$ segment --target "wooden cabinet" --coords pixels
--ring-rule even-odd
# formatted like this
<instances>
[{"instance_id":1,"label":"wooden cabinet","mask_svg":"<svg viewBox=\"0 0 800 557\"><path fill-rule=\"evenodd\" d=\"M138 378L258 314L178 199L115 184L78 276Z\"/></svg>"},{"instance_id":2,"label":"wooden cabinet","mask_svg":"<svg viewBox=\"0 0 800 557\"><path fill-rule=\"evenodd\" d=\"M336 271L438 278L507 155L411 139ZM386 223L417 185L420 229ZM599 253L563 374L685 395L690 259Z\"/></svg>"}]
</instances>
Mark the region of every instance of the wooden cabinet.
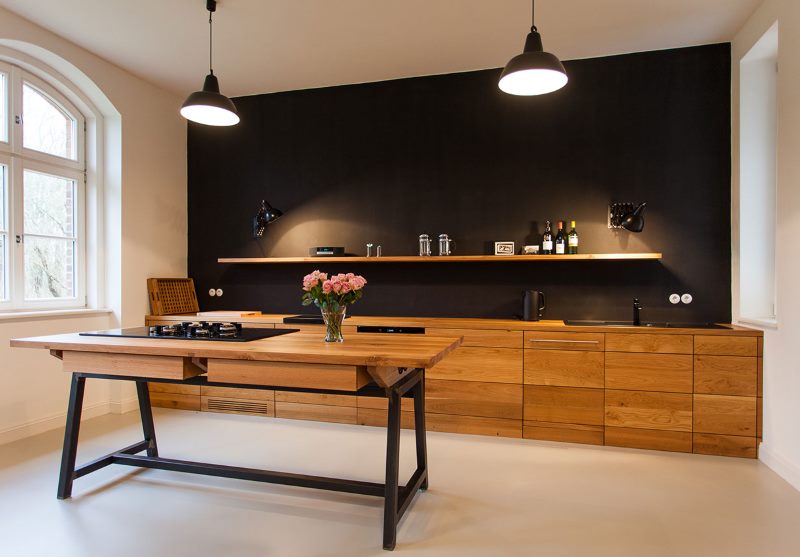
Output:
<instances>
[{"instance_id":1,"label":"wooden cabinet","mask_svg":"<svg viewBox=\"0 0 800 557\"><path fill-rule=\"evenodd\" d=\"M463 345L426 373L426 424L430 431L474 434L755 458L762 425L763 339L757 332L635 330L544 326L515 322L483 329L479 320L413 319L415 326L425 326L428 336L463 336ZM153 383L150 387L153 405L195 410L259 414L264 416L382 426L386 423L387 400L381 398L272 391L242 391L235 388L204 388ZM221 371L227 380L260 380L273 385L282 373L304 373L300 370L258 370L250 363L224 370L209 362L216 378ZM341 366L323 378L329 388L356 388L369 379L357 370ZM414 416L412 399L402 399L401 427L413 428ZM344 335L356 334L357 316L345 326ZM321 325L301 325L300 329L323 332ZM309 385L320 385L318 377L309 377ZM184 319L161 317L163 323Z\"/></svg>"}]
</instances>

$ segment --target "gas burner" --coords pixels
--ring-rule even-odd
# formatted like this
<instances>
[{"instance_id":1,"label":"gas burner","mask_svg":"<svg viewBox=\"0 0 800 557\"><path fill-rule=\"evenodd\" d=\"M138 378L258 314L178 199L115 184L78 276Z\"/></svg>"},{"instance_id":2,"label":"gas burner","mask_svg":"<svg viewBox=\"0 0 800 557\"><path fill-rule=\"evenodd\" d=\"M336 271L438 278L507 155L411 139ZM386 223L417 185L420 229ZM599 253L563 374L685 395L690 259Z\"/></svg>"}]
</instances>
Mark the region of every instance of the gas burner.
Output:
<instances>
[{"instance_id":1,"label":"gas burner","mask_svg":"<svg viewBox=\"0 0 800 557\"><path fill-rule=\"evenodd\" d=\"M241 323L228 322L217 322L211 323L204 321L187 321L179 324L167 325L159 325L148 327L149 336L162 337L209 339L221 338L228 339L237 339L242 337L242 327Z\"/></svg>"}]
</instances>

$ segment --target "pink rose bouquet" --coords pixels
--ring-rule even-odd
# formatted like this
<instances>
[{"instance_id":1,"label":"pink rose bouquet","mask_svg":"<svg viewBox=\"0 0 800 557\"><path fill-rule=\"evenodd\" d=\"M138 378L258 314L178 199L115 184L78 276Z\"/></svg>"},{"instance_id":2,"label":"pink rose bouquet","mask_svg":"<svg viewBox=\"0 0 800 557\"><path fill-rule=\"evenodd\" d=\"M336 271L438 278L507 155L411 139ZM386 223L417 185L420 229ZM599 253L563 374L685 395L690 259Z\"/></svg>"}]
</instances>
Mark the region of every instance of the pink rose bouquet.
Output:
<instances>
[{"instance_id":1,"label":"pink rose bouquet","mask_svg":"<svg viewBox=\"0 0 800 557\"><path fill-rule=\"evenodd\" d=\"M333 275L329 278L328 274L316 270L303 278L303 292L302 301L303 305L311 305L312 303L324 311L336 311L358 301L363 296L363 289L367 282L362 276L351 273Z\"/></svg>"}]
</instances>

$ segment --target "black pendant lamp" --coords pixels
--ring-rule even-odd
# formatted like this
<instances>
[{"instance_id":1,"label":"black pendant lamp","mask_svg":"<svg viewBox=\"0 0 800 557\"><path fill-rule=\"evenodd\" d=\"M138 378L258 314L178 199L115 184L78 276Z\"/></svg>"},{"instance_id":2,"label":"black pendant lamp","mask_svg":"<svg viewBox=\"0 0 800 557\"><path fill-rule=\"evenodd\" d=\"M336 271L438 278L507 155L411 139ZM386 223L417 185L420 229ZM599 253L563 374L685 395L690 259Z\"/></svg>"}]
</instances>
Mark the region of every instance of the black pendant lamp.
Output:
<instances>
[{"instance_id":1,"label":"black pendant lamp","mask_svg":"<svg viewBox=\"0 0 800 557\"><path fill-rule=\"evenodd\" d=\"M213 34L212 29L212 15L216 10L216 0L206 0L206 7L209 12L209 61L210 73L206 76L202 90L192 93L183 104L180 111L181 115L188 120L202 124L216 126L229 126L237 124L240 120L234 103L228 98L220 93L218 81L213 72L212 57Z\"/></svg>"},{"instance_id":2,"label":"black pendant lamp","mask_svg":"<svg viewBox=\"0 0 800 557\"><path fill-rule=\"evenodd\" d=\"M556 56L543 50L541 37L534 23L535 0L532 0L532 24L531 31L527 37L523 53L514 57L509 61L501 75L498 85L501 90L511 95L529 96L547 94L562 88L569 81L564 67Z\"/></svg>"}]
</instances>

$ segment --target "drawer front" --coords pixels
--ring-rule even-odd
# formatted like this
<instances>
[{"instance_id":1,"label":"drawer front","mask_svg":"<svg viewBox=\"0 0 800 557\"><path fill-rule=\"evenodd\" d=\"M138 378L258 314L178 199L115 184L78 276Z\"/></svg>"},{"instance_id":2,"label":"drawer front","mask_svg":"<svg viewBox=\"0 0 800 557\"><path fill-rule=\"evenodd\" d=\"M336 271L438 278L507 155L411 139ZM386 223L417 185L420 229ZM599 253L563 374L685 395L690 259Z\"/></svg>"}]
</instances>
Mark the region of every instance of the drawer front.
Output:
<instances>
[{"instance_id":1,"label":"drawer front","mask_svg":"<svg viewBox=\"0 0 800 557\"><path fill-rule=\"evenodd\" d=\"M374 409L382 410L385 415L388 408L388 399L381 397L358 396L356 399L357 408ZM401 410L406 411L413 412L414 407L413 398L403 397L401 401Z\"/></svg>"},{"instance_id":2,"label":"drawer front","mask_svg":"<svg viewBox=\"0 0 800 557\"><path fill-rule=\"evenodd\" d=\"M260 385L282 387L310 388L349 391L354 391L368 383L370 379L366 369L360 366L334 365L318 364L314 365L279 362L208 359L208 378L211 382Z\"/></svg>"},{"instance_id":3,"label":"drawer front","mask_svg":"<svg viewBox=\"0 0 800 557\"><path fill-rule=\"evenodd\" d=\"M755 437L757 433L757 404L756 397L695 394L694 399L694 432Z\"/></svg>"},{"instance_id":4,"label":"drawer front","mask_svg":"<svg viewBox=\"0 0 800 557\"><path fill-rule=\"evenodd\" d=\"M205 386L200 389L200 395L208 397L246 399L272 401L275 401L275 391L263 389L252 389Z\"/></svg>"},{"instance_id":5,"label":"drawer front","mask_svg":"<svg viewBox=\"0 0 800 557\"><path fill-rule=\"evenodd\" d=\"M599 445L604 445L604 426L527 421L526 420L523 424L523 437L528 439Z\"/></svg>"},{"instance_id":6,"label":"drawer front","mask_svg":"<svg viewBox=\"0 0 800 557\"><path fill-rule=\"evenodd\" d=\"M426 380L426 413L490 417L522 420L522 385L492 383L437 380Z\"/></svg>"},{"instance_id":7,"label":"drawer front","mask_svg":"<svg viewBox=\"0 0 800 557\"><path fill-rule=\"evenodd\" d=\"M524 337L524 349L551 350L569 350L592 351L604 351L604 333L586 333L526 331Z\"/></svg>"},{"instance_id":8,"label":"drawer front","mask_svg":"<svg viewBox=\"0 0 800 557\"><path fill-rule=\"evenodd\" d=\"M463 337L462 347L514 348L521 349L523 345L523 335L522 331L501 330L455 329L426 328L426 335L442 337Z\"/></svg>"},{"instance_id":9,"label":"drawer front","mask_svg":"<svg viewBox=\"0 0 800 557\"><path fill-rule=\"evenodd\" d=\"M605 344L606 351L656 353L693 354L693 335L654 334L634 333L626 334L622 333L606 333Z\"/></svg>"},{"instance_id":10,"label":"drawer front","mask_svg":"<svg viewBox=\"0 0 800 557\"><path fill-rule=\"evenodd\" d=\"M757 458L757 439L753 437L748 437L699 433L695 433L693 437L694 452L700 454L749 458Z\"/></svg>"},{"instance_id":11,"label":"drawer front","mask_svg":"<svg viewBox=\"0 0 800 557\"><path fill-rule=\"evenodd\" d=\"M691 453L693 445L692 434L688 432L642 429L636 428L606 427L605 438L606 445L622 447L656 450L661 450Z\"/></svg>"},{"instance_id":12,"label":"drawer front","mask_svg":"<svg viewBox=\"0 0 800 557\"><path fill-rule=\"evenodd\" d=\"M356 397L348 395L339 395L320 393L309 393L281 391L275 391L275 402L287 402L307 404L315 404L329 406L357 407Z\"/></svg>"},{"instance_id":13,"label":"drawer front","mask_svg":"<svg viewBox=\"0 0 800 557\"><path fill-rule=\"evenodd\" d=\"M187 395L200 396L201 394L201 387L198 385L187 385L168 383L148 383L150 394L159 393L170 393Z\"/></svg>"},{"instance_id":14,"label":"drawer front","mask_svg":"<svg viewBox=\"0 0 800 557\"><path fill-rule=\"evenodd\" d=\"M508 383L514 383L518 384L522 382L522 371L523 353L522 349L500 348L471 348L462 346L453 351L444 359L433 367L426 370L426 378L431 379L438 379Z\"/></svg>"},{"instance_id":15,"label":"drawer front","mask_svg":"<svg viewBox=\"0 0 800 557\"><path fill-rule=\"evenodd\" d=\"M603 389L524 385L524 421L532 421L574 424L597 425L603 425L603 406L604 394Z\"/></svg>"},{"instance_id":16,"label":"drawer front","mask_svg":"<svg viewBox=\"0 0 800 557\"><path fill-rule=\"evenodd\" d=\"M198 395L189 395L174 393L151 393L150 398L151 406L156 407L168 408L186 410L200 411L201 407L201 397Z\"/></svg>"},{"instance_id":17,"label":"drawer front","mask_svg":"<svg viewBox=\"0 0 800 557\"><path fill-rule=\"evenodd\" d=\"M358 425L386 427L388 422L387 413L385 409L365 408L358 407L357 410L357 421ZM414 412L401 411L401 428L406 429L414 429Z\"/></svg>"},{"instance_id":18,"label":"drawer front","mask_svg":"<svg viewBox=\"0 0 800 557\"><path fill-rule=\"evenodd\" d=\"M657 391L691 393L693 386L693 359L691 355L675 354L661 354L606 352L605 357L606 368L605 381L606 388L642 391Z\"/></svg>"},{"instance_id":19,"label":"drawer front","mask_svg":"<svg viewBox=\"0 0 800 557\"><path fill-rule=\"evenodd\" d=\"M692 432L692 394L613 390L607 390L605 398L605 426L618 427Z\"/></svg>"},{"instance_id":20,"label":"drawer front","mask_svg":"<svg viewBox=\"0 0 800 557\"><path fill-rule=\"evenodd\" d=\"M695 335L695 354L716 355L747 356L757 356L758 350L758 342L756 337L742 337L699 335Z\"/></svg>"},{"instance_id":21,"label":"drawer front","mask_svg":"<svg viewBox=\"0 0 800 557\"><path fill-rule=\"evenodd\" d=\"M279 418L296 419L340 423L353 424L357 424L357 409L354 407L332 406L289 402L275 402L275 416Z\"/></svg>"},{"instance_id":22,"label":"drawer front","mask_svg":"<svg viewBox=\"0 0 800 557\"><path fill-rule=\"evenodd\" d=\"M524 383L528 384L558 386L604 388L604 354L600 352L555 350L524 350Z\"/></svg>"},{"instance_id":23,"label":"drawer front","mask_svg":"<svg viewBox=\"0 0 800 557\"><path fill-rule=\"evenodd\" d=\"M426 413L426 427L428 431L447 432L455 433L520 438L522 434L522 420L516 420L496 418Z\"/></svg>"},{"instance_id":24,"label":"drawer front","mask_svg":"<svg viewBox=\"0 0 800 557\"><path fill-rule=\"evenodd\" d=\"M176 379L182 380L194 376L203 374L204 370L193 364L189 358L173 356L105 353L64 351L62 357L63 370L67 372L79 372L147 378Z\"/></svg>"},{"instance_id":25,"label":"drawer front","mask_svg":"<svg viewBox=\"0 0 800 557\"><path fill-rule=\"evenodd\" d=\"M748 396L756 396L758 392L758 374L757 357L696 355L694 359L694 375L695 393L710 394Z\"/></svg>"}]
</instances>

